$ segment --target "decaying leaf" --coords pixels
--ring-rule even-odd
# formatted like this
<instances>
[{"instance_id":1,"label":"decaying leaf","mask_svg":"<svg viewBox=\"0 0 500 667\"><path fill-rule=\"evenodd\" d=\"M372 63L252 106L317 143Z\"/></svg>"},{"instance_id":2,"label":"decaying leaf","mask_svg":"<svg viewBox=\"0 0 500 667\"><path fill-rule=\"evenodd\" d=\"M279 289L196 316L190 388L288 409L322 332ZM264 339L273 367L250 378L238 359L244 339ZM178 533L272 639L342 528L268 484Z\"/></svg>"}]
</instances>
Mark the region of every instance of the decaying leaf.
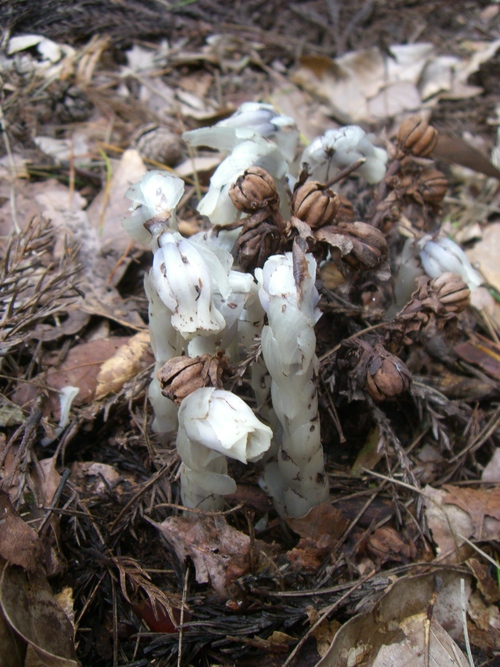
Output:
<instances>
[{"instance_id":1,"label":"decaying leaf","mask_svg":"<svg viewBox=\"0 0 500 667\"><path fill-rule=\"evenodd\" d=\"M370 612L355 616L342 626L335 636L327 654L316 667L347 667L353 665L416 665L424 664L423 655L425 650L424 629L431 600L435 598L430 626L429 665L436 667L453 666L468 667L468 662L452 637L458 638L462 630L461 611L460 578L464 576L449 570L439 570L432 573L403 578L394 583L390 590L378 601ZM470 595L470 579L465 575L466 584L465 603Z\"/></svg>"},{"instance_id":2,"label":"decaying leaf","mask_svg":"<svg viewBox=\"0 0 500 667\"><path fill-rule=\"evenodd\" d=\"M122 388L125 383L150 364L154 360L150 351L149 331L142 331L131 337L127 343L119 348L115 354L102 365L97 377L97 386L95 394L95 398L98 400L109 394L116 393Z\"/></svg>"},{"instance_id":3,"label":"decaying leaf","mask_svg":"<svg viewBox=\"0 0 500 667\"><path fill-rule=\"evenodd\" d=\"M37 568L42 552L42 545L36 532L29 525L24 522L15 510L10 501L8 494L0 490L0 514L2 521L0 528L0 556L9 563L20 566L29 571L33 571Z\"/></svg>"},{"instance_id":4,"label":"decaying leaf","mask_svg":"<svg viewBox=\"0 0 500 667\"><path fill-rule=\"evenodd\" d=\"M196 572L196 579L198 583L210 583L218 594L222 597L227 597L232 583L239 577L248 572L250 565L250 538L246 535L228 525L224 517L177 516L168 518L160 524L153 523L163 537L174 549L178 557L182 562L189 556L193 561Z\"/></svg>"},{"instance_id":5,"label":"decaying leaf","mask_svg":"<svg viewBox=\"0 0 500 667\"><path fill-rule=\"evenodd\" d=\"M300 535L301 539L296 547L287 553L287 558L299 569L314 571L320 567L324 559L336 544L349 523L343 516L341 512L329 503L324 503L313 508L302 518L287 517L286 521L292 530Z\"/></svg>"},{"instance_id":6,"label":"decaying leaf","mask_svg":"<svg viewBox=\"0 0 500 667\"><path fill-rule=\"evenodd\" d=\"M44 574L39 570L31 574L25 573L20 567L4 565L0 581L0 606L8 623L20 637L30 644L47 667L78 667L73 637L73 627L57 602Z\"/></svg>"},{"instance_id":7,"label":"decaying leaf","mask_svg":"<svg viewBox=\"0 0 500 667\"><path fill-rule=\"evenodd\" d=\"M451 485L444 485L443 489L438 490L428 486L424 488L424 500L428 524L438 548L438 554L441 562L461 562L467 551L464 547L465 539L492 540L500 539L500 489L473 489L465 487L455 487Z\"/></svg>"},{"instance_id":8,"label":"decaying leaf","mask_svg":"<svg viewBox=\"0 0 500 667\"><path fill-rule=\"evenodd\" d=\"M25 663L26 645L19 636L15 633L7 622L0 610L0 663L1 667L24 667Z\"/></svg>"},{"instance_id":9,"label":"decaying leaf","mask_svg":"<svg viewBox=\"0 0 500 667\"><path fill-rule=\"evenodd\" d=\"M129 337L112 337L105 339L98 339L76 345L69 352L62 364L50 367L45 375L38 376L43 384L56 391L50 392L48 404L49 409L58 419L60 407L59 391L66 387L71 386L80 389L73 403L75 406L87 404L94 400L97 387L97 379L103 364L109 359L123 346L129 342ZM25 406L34 400L39 392L35 382L31 384L22 384L11 397L14 403Z\"/></svg>"}]
</instances>

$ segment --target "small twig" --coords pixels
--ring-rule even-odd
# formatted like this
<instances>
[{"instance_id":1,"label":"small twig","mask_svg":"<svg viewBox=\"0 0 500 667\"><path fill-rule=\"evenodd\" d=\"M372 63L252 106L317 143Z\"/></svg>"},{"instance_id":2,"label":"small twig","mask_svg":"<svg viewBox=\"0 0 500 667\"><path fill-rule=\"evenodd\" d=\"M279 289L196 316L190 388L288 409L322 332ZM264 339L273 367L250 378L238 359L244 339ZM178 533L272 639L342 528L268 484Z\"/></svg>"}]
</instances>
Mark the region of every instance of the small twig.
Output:
<instances>
[{"instance_id":1,"label":"small twig","mask_svg":"<svg viewBox=\"0 0 500 667\"><path fill-rule=\"evenodd\" d=\"M184 639L184 612L186 605L187 591L188 587L189 571L189 567L187 567L185 573L181 607L180 611L179 628L178 654L177 667L181 667L182 663L183 637Z\"/></svg>"},{"instance_id":2,"label":"small twig","mask_svg":"<svg viewBox=\"0 0 500 667\"><path fill-rule=\"evenodd\" d=\"M425 667L429 667L430 657L430 633L434 608L437 598L442 586L442 578L436 575L434 590L428 605L426 619L424 623L424 640L425 662Z\"/></svg>"},{"instance_id":3,"label":"small twig","mask_svg":"<svg viewBox=\"0 0 500 667\"><path fill-rule=\"evenodd\" d=\"M461 603L462 611L463 629L465 646L466 646L467 655L470 667L475 667L470 644L468 632L467 617L466 609L465 588L465 580L461 577L460 582Z\"/></svg>"},{"instance_id":4,"label":"small twig","mask_svg":"<svg viewBox=\"0 0 500 667\"><path fill-rule=\"evenodd\" d=\"M324 185L326 187L330 187L347 177L366 162L366 158L360 158L355 162L341 170L333 177L327 181Z\"/></svg>"},{"instance_id":5,"label":"small twig","mask_svg":"<svg viewBox=\"0 0 500 667\"><path fill-rule=\"evenodd\" d=\"M222 511L214 511L204 510L196 508L191 508L176 504L172 503L162 503L154 505L154 509L162 508L166 507L180 510L186 512L193 513L205 516L212 517L225 516L233 513L243 508L244 504L242 503L228 510Z\"/></svg>"}]
</instances>

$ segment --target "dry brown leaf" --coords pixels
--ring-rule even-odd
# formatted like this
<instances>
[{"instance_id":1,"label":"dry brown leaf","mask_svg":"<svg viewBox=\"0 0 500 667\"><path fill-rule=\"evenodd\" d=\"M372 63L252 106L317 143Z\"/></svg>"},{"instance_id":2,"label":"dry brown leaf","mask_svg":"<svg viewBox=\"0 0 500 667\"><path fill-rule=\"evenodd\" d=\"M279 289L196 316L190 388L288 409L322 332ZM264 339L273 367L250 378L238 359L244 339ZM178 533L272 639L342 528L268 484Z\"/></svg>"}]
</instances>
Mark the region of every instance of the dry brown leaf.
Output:
<instances>
[{"instance_id":1,"label":"dry brown leaf","mask_svg":"<svg viewBox=\"0 0 500 667\"><path fill-rule=\"evenodd\" d=\"M286 522L294 532L298 533L302 538L296 547L287 553L287 558L299 569L314 571L320 567L324 559L336 544L349 523L343 516L341 512L328 503L324 503L311 509L306 516L299 518L287 517Z\"/></svg>"},{"instance_id":2,"label":"dry brown leaf","mask_svg":"<svg viewBox=\"0 0 500 667\"><path fill-rule=\"evenodd\" d=\"M142 331L131 337L127 343L121 346L113 356L106 361L102 365L97 377L97 387L95 393L96 401L110 394L117 393L123 386L128 381L149 365L154 362L150 346L150 339L148 331Z\"/></svg>"},{"instance_id":3,"label":"dry brown leaf","mask_svg":"<svg viewBox=\"0 0 500 667\"><path fill-rule=\"evenodd\" d=\"M29 571L34 571L37 567L42 554L42 545L36 532L29 525L24 522L15 510L10 501L8 494L0 490L0 515L2 519L0 531L0 556L9 563L20 566Z\"/></svg>"},{"instance_id":4,"label":"dry brown leaf","mask_svg":"<svg viewBox=\"0 0 500 667\"><path fill-rule=\"evenodd\" d=\"M379 565L391 561L402 562L406 562L410 559L415 558L417 552L414 543L410 541L404 541L400 533L391 527L386 526L378 529L369 536L366 547L369 554Z\"/></svg>"},{"instance_id":5,"label":"dry brown leaf","mask_svg":"<svg viewBox=\"0 0 500 667\"><path fill-rule=\"evenodd\" d=\"M21 568L6 565L3 570L0 582L0 605L7 621L19 636L31 645L46 667L78 667L73 637L72 625L57 602L44 574L40 570L28 576Z\"/></svg>"},{"instance_id":6,"label":"dry brown leaf","mask_svg":"<svg viewBox=\"0 0 500 667\"><path fill-rule=\"evenodd\" d=\"M484 597L487 603L492 604L497 603L500 599L500 591L497 579L492 576L490 572L491 566L485 562L480 561L476 558L470 558L467 562L467 564L475 576L478 588Z\"/></svg>"},{"instance_id":7,"label":"dry brown leaf","mask_svg":"<svg viewBox=\"0 0 500 667\"><path fill-rule=\"evenodd\" d=\"M26 646L22 639L15 633L7 622L0 610L0 663L1 667L25 667L25 662Z\"/></svg>"},{"instance_id":8,"label":"dry brown leaf","mask_svg":"<svg viewBox=\"0 0 500 667\"><path fill-rule=\"evenodd\" d=\"M483 227L483 237L474 247L467 251L467 256L472 263L478 266L487 283L494 287L498 291L500 291L500 274L498 258L500 250L500 222L493 222Z\"/></svg>"},{"instance_id":9,"label":"dry brown leaf","mask_svg":"<svg viewBox=\"0 0 500 667\"><path fill-rule=\"evenodd\" d=\"M470 578L449 570L440 570L433 573L410 577L406 576L395 582L387 593L378 601L370 612L354 616L339 629L325 657L318 663L316 667L346 667L359 664L381 665L422 665L425 648L424 630L428 607L432 597L436 596L430 628L431 634L429 664L438 667L453 666L468 667L468 663L451 636L458 637L462 631L461 610L460 579L464 577L466 585L465 597L466 603L470 594ZM442 628L451 629L450 634Z\"/></svg>"},{"instance_id":10,"label":"dry brown leaf","mask_svg":"<svg viewBox=\"0 0 500 667\"><path fill-rule=\"evenodd\" d=\"M436 158L465 167L494 178L500 179L500 172L483 153L479 151L470 144L457 136L450 136L440 133L438 139L438 143L432 154Z\"/></svg>"},{"instance_id":11,"label":"dry brown leaf","mask_svg":"<svg viewBox=\"0 0 500 667\"><path fill-rule=\"evenodd\" d=\"M447 485L438 490L428 486L424 488L424 500L428 524L438 548L438 552L441 562L461 562L468 553L469 549L464 546L465 539L492 540L500 539L500 489L474 489Z\"/></svg>"},{"instance_id":12,"label":"dry brown leaf","mask_svg":"<svg viewBox=\"0 0 500 667\"><path fill-rule=\"evenodd\" d=\"M227 598L232 583L248 571L250 566L250 538L227 524L224 516L210 517L191 516L183 516L171 517L159 524L153 523L167 542L172 546L181 562L189 556L193 561L196 572L196 582L203 584L210 583L218 594L222 597Z\"/></svg>"},{"instance_id":13,"label":"dry brown leaf","mask_svg":"<svg viewBox=\"0 0 500 667\"><path fill-rule=\"evenodd\" d=\"M452 485L444 485L443 488L448 492L444 500L445 503L456 505L470 514L473 523L474 535L477 539L499 539L493 535L498 535L500 531L500 488L482 489L463 487L456 487ZM488 517L494 520L487 525Z\"/></svg>"},{"instance_id":14,"label":"dry brown leaf","mask_svg":"<svg viewBox=\"0 0 500 667\"><path fill-rule=\"evenodd\" d=\"M138 182L147 170L138 151L133 149L129 149L123 153L120 160L110 160L112 172L111 179L106 188L102 190L92 202L86 212L93 228L99 231L99 236L101 244L101 251L105 253L113 252L116 260L122 255L129 244L130 239L123 231L121 222L124 217L130 215L130 201L124 195L127 189L133 184Z\"/></svg>"}]
</instances>

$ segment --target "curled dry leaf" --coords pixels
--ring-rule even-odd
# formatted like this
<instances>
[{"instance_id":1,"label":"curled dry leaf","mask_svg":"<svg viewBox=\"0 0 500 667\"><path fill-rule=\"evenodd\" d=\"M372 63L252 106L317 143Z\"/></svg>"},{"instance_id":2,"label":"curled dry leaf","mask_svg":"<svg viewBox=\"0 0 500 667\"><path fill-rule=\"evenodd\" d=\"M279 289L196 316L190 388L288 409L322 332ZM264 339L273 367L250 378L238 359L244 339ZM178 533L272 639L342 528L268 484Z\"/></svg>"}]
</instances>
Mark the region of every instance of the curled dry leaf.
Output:
<instances>
[{"instance_id":1,"label":"curled dry leaf","mask_svg":"<svg viewBox=\"0 0 500 667\"><path fill-rule=\"evenodd\" d=\"M150 351L149 331L142 331L131 337L127 343L118 349L116 353L103 364L97 376L97 385L95 395L96 401L110 394L118 392L123 386L128 381L154 361Z\"/></svg>"},{"instance_id":2,"label":"curled dry leaf","mask_svg":"<svg viewBox=\"0 0 500 667\"><path fill-rule=\"evenodd\" d=\"M430 665L468 667L468 662L452 637L459 637L462 630L461 613L460 578L466 578L466 600L470 594L470 578L449 570L439 570L433 573L402 578L394 583L387 593L378 601L370 612L356 615L342 626L335 636L327 654L316 667L345 667L356 664L383 665L423 665L423 655L426 649L424 631L428 608L432 598L436 596L430 627Z\"/></svg>"},{"instance_id":3,"label":"curled dry leaf","mask_svg":"<svg viewBox=\"0 0 500 667\"><path fill-rule=\"evenodd\" d=\"M167 542L172 546L182 563L189 555L195 566L197 582L202 584L211 583L216 592L223 598L227 598L232 583L250 569L250 538L227 524L224 516L208 517L191 516L183 516L171 517L159 524L153 523Z\"/></svg>"},{"instance_id":4,"label":"curled dry leaf","mask_svg":"<svg viewBox=\"0 0 500 667\"><path fill-rule=\"evenodd\" d=\"M29 644L47 667L78 667L73 637L73 627L56 600L44 574L40 570L31 574L25 573L20 567L4 565L0 581L0 605L7 622L24 641Z\"/></svg>"},{"instance_id":5,"label":"curled dry leaf","mask_svg":"<svg viewBox=\"0 0 500 667\"><path fill-rule=\"evenodd\" d=\"M73 404L77 406L88 404L95 399L99 375L104 364L117 353L120 348L129 344L130 337L112 337L105 339L99 339L79 344L70 350L63 363L58 366L51 366L46 374L46 385L50 388L58 391L68 386L78 387L79 392L75 399ZM12 396L12 401L20 405L26 405L35 399L39 391L34 383L29 385L24 382ZM60 406L58 393L51 392L47 408L58 418ZM150 353L146 350L145 355Z\"/></svg>"}]
</instances>

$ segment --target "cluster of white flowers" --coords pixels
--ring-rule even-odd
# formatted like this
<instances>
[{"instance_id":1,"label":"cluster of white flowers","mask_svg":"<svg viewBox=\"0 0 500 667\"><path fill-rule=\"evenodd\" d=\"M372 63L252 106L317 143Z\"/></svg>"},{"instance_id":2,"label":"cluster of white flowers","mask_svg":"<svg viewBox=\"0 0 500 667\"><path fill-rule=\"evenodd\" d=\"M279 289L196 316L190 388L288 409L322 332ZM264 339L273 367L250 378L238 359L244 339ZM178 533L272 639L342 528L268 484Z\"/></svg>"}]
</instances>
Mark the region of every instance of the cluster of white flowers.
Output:
<instances>
[{"instance_id":1,"label":"cluster of white flowers","mask_svg":"<svg viewBox=\"0 0 500 667\"><path fill-rule=\"evenodd\" d=\"M164 172L150 171L126 193L134 203L132 216L124 221L124 228L135 240L152 245L153 263L144 283L149 302L151 342L156 361L155 373L148 392L155 416L152 429L168 438L174 437L181 460L181 495L185 506L219 509L223 496L236 490L234 481L227 473L227 456L243 462L256 461L267 454L265 481L281 514L300 516L328 497L321 442L315 374L317 370L314 325L320 315L317 305L318 295L314 286L317 265L312 255L299 251L270 257L255 277L232 268L230 232L215 235L205 232L186 239L177 231L176 208L184 194L184 182ZM225 156L211 178L210 186L197 209L215 225L228 225L242 216L229 197L230 186L251 166L263 167L275 180L283 216L289 215L287 185L292 179L300 134L293 119L279 114L270 104L246 103L232 116L212 127L185 132L184 139L191 145L219 149ZM258 335L262 335L263 356L251 365L251 379L260 412L271 423L273 430L261 422L239 396L213 387L197 389L182 400L180 407L163 395L157 373L168 360L181 355L195 356L224 350L231 360L238 363L243 352L249 353ZM317 178L321 171L333 165L338 169L363 157L367 158L359 172L371 182L383 179L387 154L374 147L361 128L352 127L330 131L311 144L303 156ZM266 404L271 393L272 407Z\"/></svg>"}]
</instances>

